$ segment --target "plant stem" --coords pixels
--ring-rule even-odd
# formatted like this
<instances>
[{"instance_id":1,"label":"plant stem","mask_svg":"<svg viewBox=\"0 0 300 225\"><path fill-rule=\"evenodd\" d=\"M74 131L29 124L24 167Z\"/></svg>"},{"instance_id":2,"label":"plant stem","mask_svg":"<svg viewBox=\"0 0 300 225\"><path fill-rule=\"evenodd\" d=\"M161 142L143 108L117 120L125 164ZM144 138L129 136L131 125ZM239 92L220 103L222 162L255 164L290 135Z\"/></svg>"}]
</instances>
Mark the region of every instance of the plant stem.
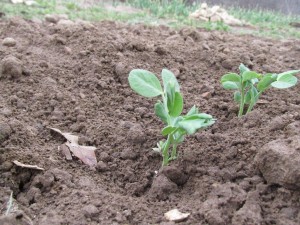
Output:
<instances>
[{"instance_id":1,"label":"plant stem","mask_svg":"<svg viewBox=\"0 0 300 225\"><path fill-rule=\"evenodd\" d=\"M262 93L263 92L259 92L257 95L257 97L252 101L251 102L247 110L246 114L252 111L253 108L256 103L257 99L259 99L259 98Z\"/></svg>"},{"instance_id":2,"label":"plant stem","mask_svg":"<svg viewBox=\"0 0 300 225\"><path fill-rule=\"evenodd\" d=\"M173 135L169 134L165 145L163 150L162 153L163 158L163 162L162 166L167 166L169 162L169 151L168 151L172 140L172 136Z\"/></svg>"},{"instance_id":3,"label":"plant stem","mask_svg":"<svg viewBox=\"0 0 300 225\"><path fill-rule=\"evenodd\" d=\"M245 96L244 90L242 87L241 92L241 101L239 109L238 117L241 117L243 115L244 107L244 96L245 98L244 94Z\"/></svg>"},{"instance_id":4,"label":"plant stem","mask_svg":"<svg viewBox=\"0 0 300 225\"><path fill-rule=\"evenodd\" d=\"M172 147L171 158L173 160L177 158L177 150L176 152L177 147L177 143L174 143Z\"/></svg>"}]
</instances>

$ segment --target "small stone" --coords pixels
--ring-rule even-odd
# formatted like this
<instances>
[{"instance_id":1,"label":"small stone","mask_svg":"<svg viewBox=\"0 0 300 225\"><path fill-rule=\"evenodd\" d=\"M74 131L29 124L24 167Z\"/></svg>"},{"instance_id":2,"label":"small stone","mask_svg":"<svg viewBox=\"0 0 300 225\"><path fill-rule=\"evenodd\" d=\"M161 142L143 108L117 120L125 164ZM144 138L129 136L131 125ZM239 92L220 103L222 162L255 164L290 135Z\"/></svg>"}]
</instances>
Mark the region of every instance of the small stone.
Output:
<instances>
[{"instance_id":1,"label":"small stone","mask_svg":"<svg viewBox=\"0 0 300 225\"><path fill-rule=\"evenodd\" d=\"M65 46L64 49L65 53L70 55L72 53L72 49L69 47Z\"/></svg>"},{"instance_id":2,"label":"small stone","mask_svg":"<svg viewBox=\"0 0 300 225\"><path fill-rule=\"evenodd\" d=\"M15 39L8 37L6 38L4 38L2 42L3 46L12 47L16 45L16 43Z\"/></svg>"},{"instance_id":3,"label":"small stone","mask_svg":"<svg viewBox=\"0 0 300 225\"><path fill-rule=\"evenodd\" d=\"M59 20L60 19L58 15L51 15L47 14L46 16L45 14L45 20L50 23L57 23Z\"/></svg>"},{"instance_id":4,"label":"small stone","mask_svg":"<svg viewBox=\"0 0 300 225\"><path fill-rule=\"evenodd\" d=\"M211 92L204 92L206 93L202 93L201 95L204 99L208 99L211 98Z\"/></svg>"},{"instance_id":5,"label":"small stone","mask_svg":"<svg viewBox=\"0 0 300 225\"><path fill-rule=\"evenodd\" d=\"M182 222L183 221L189 217L190 213L181 213L178 209L175 209L171 210L164 214L166 219L170 221L178 222Z\"/></svg>"}]
</instances>

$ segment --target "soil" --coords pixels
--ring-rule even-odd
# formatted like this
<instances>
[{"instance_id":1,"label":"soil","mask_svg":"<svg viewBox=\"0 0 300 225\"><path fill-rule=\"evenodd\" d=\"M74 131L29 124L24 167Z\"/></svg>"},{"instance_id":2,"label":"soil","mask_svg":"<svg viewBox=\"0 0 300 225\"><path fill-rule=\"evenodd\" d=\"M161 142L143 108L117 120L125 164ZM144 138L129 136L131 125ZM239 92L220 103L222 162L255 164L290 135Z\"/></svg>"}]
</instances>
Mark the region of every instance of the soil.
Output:
<instances>
[{"instance_id":1,"label":"soil","mask_svg":"<svg viewBox=\"0 0 300 225\"><path fill-rule=\"evenodd\" d=\"M191 215L182 224L300 224L299 166L300 86L282 90L268 89L251 113L241 118L237 117L237 107L232 99L232 92L224 90L220 85L220 77L230 71L237 72L238 66L242 62L258 72L279 72L300 68L300 40L275 40L185 28L178 31L162 26L129 25L112 22L91 23L87 22L62 20L57 23L41 21L28 21L18 18L0 21L0 56L1 64L0 85L0 178L1 224L116 224L174 224L165 219L164 213L175 208ZM136 94L129 88L127 80L128 74L134 68L146 69L157 74L164 68L168 68L176 74L180 83L185 103L185 112L195 104L203 111L212 115L218 120L214 125L187 138L179 147L179 159L161 170L162 157L151 149L163 138L160 133L163 124L154 114L153 106L157 99L146 99ZM94 169L77 160L67 161L58 147L66 141L51 132L49 126L78 135L80 144L98 147L96 153L98 164ZM14 160L44 168L44 171L22 168L13 164ZM11 191L14 199L12 209L5 215ZM13 45L1 41L9 37L15 40ZM275 157L269 156L273 149Z\"/></svg>"}]
</instances>

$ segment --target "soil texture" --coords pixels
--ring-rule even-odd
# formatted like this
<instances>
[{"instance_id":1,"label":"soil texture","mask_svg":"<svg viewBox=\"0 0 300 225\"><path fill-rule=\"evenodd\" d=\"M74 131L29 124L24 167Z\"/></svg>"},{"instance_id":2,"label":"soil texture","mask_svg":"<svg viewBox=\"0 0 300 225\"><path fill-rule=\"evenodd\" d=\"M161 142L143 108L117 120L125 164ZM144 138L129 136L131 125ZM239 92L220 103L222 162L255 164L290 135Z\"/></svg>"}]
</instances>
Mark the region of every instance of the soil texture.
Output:
<instances>
[{"instance_id":1,"label":"soil texture","mask_svg":"<svg viewBox=\"0 0 300 225\"><path fill-rule=\"evenodd\" d=\"M111 22L91 23L83 21L74 22L63 19L43 21L28 21L18 18L0 21L0 180L1 224L37 224L41 225L78 224L175 224L166 220L163 214L175 208L184 213L190 213L189 217L178 224L208 224L212 225L235 224L300 224L300 85L284 90L268 89L251 113L241 118L236 117L238 109L232 98L232 92L224 90L220 85L220 77L227 72L237 72L239 64L243 63L258 72L279 72L300 68L300 40L273 40L186 28L179 30L174 30L164 26L152 27ZM214 125L187 138L179 147L179 159L161 170L162 157L151 149L164 137L159 133L164 124L154 115L153 109L156 99L145 99L131 90L127 80L129 72L136 68L145 69L159 74L164 67L174 72L180 82L185 104L185 112L195 104L204 112L213 115L217 120ZM66 160L59 147L66 141L51 131L50 127L79 136L79 144L96 147L97 165L94 169L78 160ZM13 160L45 168L40 170L19 167L14 164ZM11 192L14 200L12 206L7 210Z\"/></svg>"}]
</instances>

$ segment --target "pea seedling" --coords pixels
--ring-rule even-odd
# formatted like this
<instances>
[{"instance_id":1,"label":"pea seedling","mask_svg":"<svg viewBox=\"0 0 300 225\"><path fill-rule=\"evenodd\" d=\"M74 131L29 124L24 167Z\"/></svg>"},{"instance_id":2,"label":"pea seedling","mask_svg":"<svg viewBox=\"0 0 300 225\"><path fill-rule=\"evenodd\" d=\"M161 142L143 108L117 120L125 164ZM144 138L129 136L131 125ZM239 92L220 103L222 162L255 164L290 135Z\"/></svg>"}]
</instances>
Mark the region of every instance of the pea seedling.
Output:
<instances>
[{"instance_id":1,"label":"pea seedling","mask_svg":"<svg viewBox=\"0 0 300 225\"><path fill-rule=\"evenodd\" d=\"M154 107L155 113L166 125L162 130L162 135L167 137L167 139L157 143L157 148L153 148L153 150L160 152L163 158L163 166L168 165L171 160L175 160L177 157L177 145L184 141L184 136L188 134L193 134L198 130L212 125L215 121L212 116L204 113L200 113L196 106L193 106L186 115L182 116L181 115L183 108L183 98L180 92L180 87L176 78L172 72L164 68L161 73L164 89L163 89L159 80L154 74L148 71L139 69L135 69L130 72L128 79L130 86L137 93L145 97L152 98L161 95L162 101L158 100ZM173 150L170 150L171 146Z\"/></svg>"},{"instance_id":2,"label":"pea seedling","mask_svg":"<svg viewBox=\"0 0 300 225\"><path fill-rule=\"evenodd\" d=\"M289 88L297 84L297 79L294 75L300 72L300 70L293 70L285 72L278 74L272 73L268 73L264 75L258 73L250 70L245 65L241 64L239 67L240 74L230 73L223 75L221 79L221 83L224 88L228 90L236 90L234 93L234 100L239 104L239 108L238 117L241 117L244 113L247 104L248 106L247 110L245 114L249 113L257 102L262 93L270 87L281 89Z\"/></svg>"}]
</instances>

